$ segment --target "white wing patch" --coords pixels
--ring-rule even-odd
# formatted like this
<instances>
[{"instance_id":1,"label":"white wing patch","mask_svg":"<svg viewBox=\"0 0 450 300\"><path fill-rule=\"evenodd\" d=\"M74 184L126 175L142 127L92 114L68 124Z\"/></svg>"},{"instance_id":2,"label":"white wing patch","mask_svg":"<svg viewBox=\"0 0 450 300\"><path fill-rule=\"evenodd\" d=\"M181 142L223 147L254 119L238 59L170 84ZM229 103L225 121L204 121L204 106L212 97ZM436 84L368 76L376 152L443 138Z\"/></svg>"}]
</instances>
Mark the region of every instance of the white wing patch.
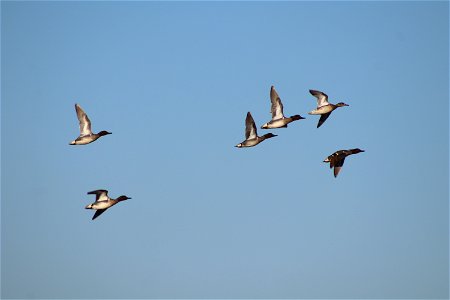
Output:
<instances>
[{"instance_id":1,"label":"white wing patch","mask_svg":"<svg viewBox=\"0 0 450 300\"><path fill-rule=\"evenodd\" d=\"M318 98L318 106L319 108L325 106L329 105L329 103L326 98L327 97L321 96L323 97Z\"/></svg>"},{"instance_id":2,"label":"white wing patch","mask_svg":"<svg viewBox=\"0 0 450 300\"><path fill-rule=\"evenodd\" d=\"M284 118L283 111L283 107L280 98L278 98L274 100L272 104L272 120L276 120Z\"/></svg>"},{"instance_id":3,"label":"white wing patch","mask_svg":"<svg viewBox=\"0 0 450 300\"><path fill-rule=\"evenodd\" d=\"M275 120L284 118L283 111L283 105L279 96L274 87L275 86L272 86L270 92L271 106L272 120Z\"/></svg>"},{"instance_id":4,"label":"white wing patch","mask_svg":"<svg viewBox=\"0 0 450 300\"><path fill-rule=\"evenodd\" d=\"M97 203L99 201L108 201L109 199L108 195L107 197L107 192L105 191L98 193L96 199Z\"/></svg>"},{"instance_id":5,"label":"white wing patch","mask_svg":"<svg viewBox=\"0 0 450 300\"><path fill-rule=\"evenodd\" d=\"M318 91L314 90L310 90L310 92L313 96L317 98L317 108L319 108L323 106L329 105L328 98L328 97L325 93Z\"/></svg>"},{"instance_id":6,"label":"white wing patch","mask_svg":"<svg viewBox=\"0 0 450 300\"><path fill-rule=\"evenodd\" d=\"M92 134L92 132L90 128L90 125L89 120L88 120L86 115L85 114L83 118L80 122L80 135L83 136L87 136Z\"/></svg>"},{"instance_id":7,"label":"white wing patch","mask_svg":"<svg viewBox=\"0 0 450 300\"><path fill-rule=\"evenodd\" d=\"M253 129L255 128L251 128L251 131L250 129L249 134L247 140L251 139L255 139L257 136L257 134L255 130Z\"/></svg>"},{"instance_id":8,"label":"white wing patch","mask_svg":"<svg viewBox=\"0 0 450 300\"><path fill-rule=\"evenodd\" d=\"M91 123L87 115L83 110L78 104L75 105L78 121L79 119L80 136L87 136L92 134L91 127Z\"/></svg>"},{"instance_id":9,"label":"white wing patch","mask_svg":"<svg viewBox=\"0 0 450 300\"><path fill-rule=\"evenodd\" d=\"M250 113L251 112L248 112L245 123L246 127L245 132L246 140L253 139L257 137L257 132L255 123Z\"/></svg>"}]
</instances>

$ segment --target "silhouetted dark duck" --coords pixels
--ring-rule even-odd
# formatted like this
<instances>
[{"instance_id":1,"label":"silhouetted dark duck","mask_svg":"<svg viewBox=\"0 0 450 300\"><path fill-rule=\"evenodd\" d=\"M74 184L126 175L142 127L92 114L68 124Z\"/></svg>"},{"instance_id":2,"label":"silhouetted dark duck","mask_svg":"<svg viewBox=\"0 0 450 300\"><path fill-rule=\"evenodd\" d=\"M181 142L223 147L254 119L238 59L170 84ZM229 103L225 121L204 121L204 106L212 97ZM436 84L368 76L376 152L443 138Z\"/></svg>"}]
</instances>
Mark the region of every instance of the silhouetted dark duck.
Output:
<instances>
[{"instance_id":1,"label":"silhouetted dark duck","mask_svg":"<svg viewBox=\"0 0 450 300\"><path fill-rule=\"evenodd\" d=\"M83 110L78 104L75 104L76 114L77 112L77 117L79 121L80 132L80 136L69 144L72 145L83 145L88 144L93 142L102 136L107 135L112 133L110 132L105 131L101 131L98 133L92 133L91 128L91 122L88 117L86 113Z\"/></svg>"},{"instance_id":2,"label":"silhouetted dark duck","mask_svg":"<svg viewBox=\"0 0 450 300\"><path fill-rule=\"evenodd\" d=\"M121 196L116 199L113 199L108 196L108 191L106 190L97 190L89 192L86 194L95 194L96 196L96 200L94 203L90 204L85 207L87 209L92 209L97 210L92 218L92 220L96 219L99 216L106 210L111 207L122 201L130 199L132 199L124 195Z\"/></svg>"},{"instance_id":3,"label":"silhouetted dark duck","mask_svg":"<svg viewBox=\"0 0 450 300\"><path fill-rule=\"evenodd\" d=\"M328 97L325 93L315 90L309 90L312 95L317 98L317 108L314 110L308 113L308 114L313 115L321 115L321 116L317 125L318 129L325 121L328 118L332 111L339 107L345 106L349 106L349 105L342 102L340 102L336 104L332 104L328 102Z\"/></svg>"},{"instance_id":4,"label":"silhouetted dark duck","mask_svg":"<svg viewBox=\"0 0 450 300\"><path fill-rule=\"evenodd\" d=\"M235 146L236 147L240 148L245 147L252 147L260 143L266 139L278 136L271 133L266 134L262 136L261 137L257 135L257 131L255 123L250 112L247 113L245 124L246 126L245 134L246 140L242 142Z\"/></svg>"},{"instance_id":5,"label":"silhouetted dark duck","mask_svg":"<svg viewBox=\"0 0 450 300\"><path fill-rule=\"evenodd\" d=\"M339 150L335 152L326 158L323 162L330 163L330 168L334 168L334 177L337 177L344 163L346 157L350 155L355 154L362 152L366 152L365 151L358 148L354 148L356 149L343 150Z\"/></svg>"},{"instance_id":6,"label":"silhouetted dark duck","mask_svg":"<svg viewBox=\"0 0 450 300\"><path fill-rule=\"evenodd\" d=\"M305 119L299 115L295 115L290 117L285 117L283 113L283 105L279 96L274 87L275 86L271 86L270 95L271 102L271 106L272 120L268 122L261 126L262 129L283 128L287 128L287 124L297 120Z\"/></svg>"}]
</instances>

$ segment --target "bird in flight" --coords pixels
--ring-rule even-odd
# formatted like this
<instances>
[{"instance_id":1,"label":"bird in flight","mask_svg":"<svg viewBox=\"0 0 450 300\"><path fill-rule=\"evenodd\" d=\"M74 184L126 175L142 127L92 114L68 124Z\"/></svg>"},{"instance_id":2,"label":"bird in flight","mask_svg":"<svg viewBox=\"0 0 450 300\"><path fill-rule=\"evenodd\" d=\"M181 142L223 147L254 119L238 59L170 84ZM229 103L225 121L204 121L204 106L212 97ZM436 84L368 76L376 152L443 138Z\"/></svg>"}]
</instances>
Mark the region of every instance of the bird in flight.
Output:
<instances>
[{"instance_id":1,"label":"bird in flight","mask_svg":"<svg viewBox=\"0 0 450 300\"><path fill-rule=\"evenodd\" d=\"M98 133L93 133L91 129L91 122L87 115L83 110L78 104L75 104L75 108L78 120L79 120L80 136L70 143L70 145L83 145L91 143L95 141L102 136L106 135L111 134L111 132L105 131L101 131Z\"/></svg>"},{"instance_id":2,"label":"bird in flight","mask_svg":"<svg viewBox=\"0 0 450 300\"><path fill-rule=\"evenodd\" d=\"M343 150L339 150L335 152L326 158L323 162L328 163L330 163L330 168L334 168L334 177L338 177L337 176L342 168L346 157L350 155L355 154L362 152L366 152L365 151L358 148L354 148L356 149Z\"/></svg>"},{"instance_id":3,"label":"bird in flight","mask_svg":"<svg viewBox=\"0 0 450 300\"><path fill-rule=\"evenodd\" d=\"M278 136L271 133L268 133L262 136L258 136L256 126L252 116L250 112L248 112L246 117L245 124L246 125L245 134L246 139L242 142L235 146L236 147L240 148L245 147L251 147L255 146L260 143L266 139Z\"/></svg>"},{"instance_id":4,"label":"bird in flight","mask_svg":"<svg viewBox=\"0 0 450 300\"><path fill-rule=\"evenodd\" d=\"M271 104L271 109L272 119L261 127L262 129L281 128L287 128L288 124L296 120L305 119L299 115L294 115L290 117L285 117L283 111L283 105L279 96L274 87L275 86L271 86L270 94Z\"/></svg>"},{"instance_id":5,"label":"bird in flight","mask_svg":"<svg viewBox=\"0 0 450 300\"><path fill-rule=\"evenodd\" d=\"M340 102L336 104L332 104L328 102L328 96L324 93L320 91L314 90L309 90L309 91L313 96L317 98L317 108L308 113L308 114L313 115L319 115L321 116L317 125L317 128L319 128L336 108L345 106L349 106L348 104L341 102Z\"/></svg>"},{"instance_id":6,"label":"bird in flight","mask_svg":"<svg viewBox=\"0 0 450 300\"><path fill-rule=\"evenodd\" d=\"M93 215L92 220L96 219L99 216L105 211L109 208L113 206L122 201L124 201L132 198L123 195L121 196L116 199L113 199L108 196L108 191L106 190L95 190L87 193L88 194L95 194L96 196L96 200L95 202L90 204L85 207L87 209L91 209L96 210L95 214Z\"/></svg>"}]
</instances>

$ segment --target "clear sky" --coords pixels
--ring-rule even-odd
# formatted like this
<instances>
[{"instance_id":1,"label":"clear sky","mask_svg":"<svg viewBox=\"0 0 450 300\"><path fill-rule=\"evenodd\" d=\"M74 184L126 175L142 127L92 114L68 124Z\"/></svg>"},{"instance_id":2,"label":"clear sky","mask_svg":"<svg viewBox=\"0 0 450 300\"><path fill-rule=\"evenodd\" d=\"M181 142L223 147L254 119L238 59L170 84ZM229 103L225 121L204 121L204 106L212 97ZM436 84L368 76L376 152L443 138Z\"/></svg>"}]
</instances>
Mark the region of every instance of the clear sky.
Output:
<instances>
[{"instance_id":1,"label":"clear sky","mask_svg":"<svg viewBox=\"0 0 450 300\"><path fill-rule=\"evenodd\" d=\"M1 298L448 298L449 201L449 2L9 2L1 1L1 259ZM292 124L287 129L259 130L260 134L271 132L279 135L253 148L239 149L233 146L244 140L244 119L250 110L258 127L270 120L269 86L275 86L283 102L286 115L299 114L307 118ZM79 134L74 104L79 103L90 117L94 131L107 130L114 133L86 146L68 146ZM328 94L332 103L343 101L351 106L337 109L319 130L316 126L319 117L307 115L317 104L307 90L316 88ZM95 199L86 192L97 189L108 189L112 198L124 194L133 198L117 205L92 222L93 211L83 209ZM348 158L337 179L323 160L336 150L357 147L367 151Z\"/></svg>"}]
</instances>

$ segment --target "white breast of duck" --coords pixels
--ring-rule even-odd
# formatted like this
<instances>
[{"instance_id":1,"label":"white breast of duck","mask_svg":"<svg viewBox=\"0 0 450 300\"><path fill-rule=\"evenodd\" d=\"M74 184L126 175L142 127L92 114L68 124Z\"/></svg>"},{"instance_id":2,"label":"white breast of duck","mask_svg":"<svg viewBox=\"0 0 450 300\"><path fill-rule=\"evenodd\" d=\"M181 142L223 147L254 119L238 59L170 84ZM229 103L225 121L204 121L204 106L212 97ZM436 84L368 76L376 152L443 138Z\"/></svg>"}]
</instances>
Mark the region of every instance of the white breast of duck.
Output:
<instances>
[{"instance_id":1,"label":"white breast of duck","mask_svg":"<svg viewBox=\"0 0 450 300\"><path fill-rule=\"evenodd\" d=\"M322 106L308 113L308 114L313 115L320 115L328 113L334 110L337 107L334 105L330 104L328 105Z\"/></svg>"},{"instance_id":2,"label":"white breast of duck","mask_svg":"<svg viewBox=\"0 0 450 300\"><path fill-rule=\"evenodd\" d=\"M98 201L91 204L90 207L92 209L105 209L110 207L116 204L117 202L118 201L110 200L106 200L104 201Z\"/></svg>"},{"instance_id":3,"label":"white breast of duck","mask_svg":"<svg viewBox=\"0 0 450 300\"><path fill-rule=\"evenodd\" d=\"M83 136L79 137L70 144L75 145L83 145L91 143L98 139L100 137L96 134L90 134L92 135Z\"/></svg>"},{"instance_id":4,"label":"white breast of duck","mask_svg":"<svg viewBox=\"0 0 450 300\"><path fill-rule=\"evenodd\" d=\"M261 140L258 136L257 138L245 140L242 144L243 147L251 147L256 145L260 143L261 141Z\"/></svg>"},{"instance_id":5,"label":"white breast of duck","mask_svg":"<svg viewBox=\"0 0 450 300\"><path fill-rule=\"evenodd\" d=\"M279 118L281 119L272 120L269 122L263 125L261 128L265 129L269 129L278 128L282 127L291 122L292 121L288 118Z\"/></svg>"}]
</instances>

